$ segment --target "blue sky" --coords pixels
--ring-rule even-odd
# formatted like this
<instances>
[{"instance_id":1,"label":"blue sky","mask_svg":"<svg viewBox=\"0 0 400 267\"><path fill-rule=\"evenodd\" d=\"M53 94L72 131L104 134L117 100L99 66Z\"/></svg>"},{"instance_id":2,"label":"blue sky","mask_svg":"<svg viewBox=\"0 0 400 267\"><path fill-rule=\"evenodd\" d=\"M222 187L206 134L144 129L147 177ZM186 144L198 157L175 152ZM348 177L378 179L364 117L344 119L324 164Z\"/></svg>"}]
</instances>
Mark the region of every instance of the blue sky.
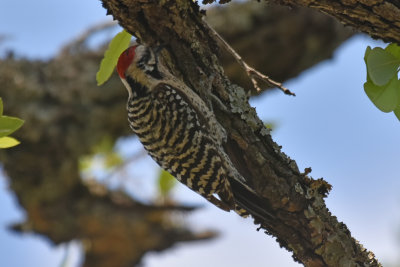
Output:
<instances>
[{"instance_id":1,"label":"blue sky","mask_svg":"<svg viewBox=\"0 0 400 267\"><path fill-rule=\"evenodd\" d=\"M298 95L292 98L279 92L269 93L250 101L264 121L275 121L277 126L272 133L274 140L283 147L283 151L298 162L300 169L311 166L313 170L311 174L314 178L323 177L334 186L326 201L330 209L340 220L345 222L354 236L367 248L373 251L383 263L399 262L400 236L400 144L398 140L400 135L400 123L393 114L385 114L376 109L364 93L362 86L366 77L363 57L366 46L382 46L383 44L362 36L357 36L344 44L335 52L334 59L321 63L285 85ZM183 243L163 253L150 253L145 258L145 266L205 266L197 255L208 255L207 261L216 265L242 266L246 264L252 266L269 263L273 266L300 266L292 261L289 253L279 248L274 239L256 231L250 220L244 220L235 215L222 212L208 204L200 197L182 186L177 186L174 191L175 198L187 202L204 204L205 208L187 219L195 229L213 228L222 231L222 236L215 241L192 244ZM49 58L57 53L60 47L79 35L88 27L108 19L99 1L82 1L78 0L64 1L42 0L34 1L3 1L0 11L0 35L5 34L8 39L0 45L0 54L12 47L18 54L34 58ZM54 247L43 238L33 234L16 235L6 230L6 226L23 218L24 213L18 206L12 193L8 190L6 178L0 178L0 260L3 266L42 266L59 266L65 253L65 246ZM149 181L133 181L127 185L131 193L139 192ZM157 170L155 164L147 159L140 162L141 169L151 170L155 177ZM75 244L72 249L70 266L75 266L79 255L79 246ZM137 141L131 141L132 150L137 149ZM132 165L133 173L141 173ZM138 178L142 175L131 175Z\"/></svg>"},{"instance_id":2,"label":"blue sky","mask_svg":"<svg viewBox=\"0 0 400 267\"><path fill-rule=\"evenodd\" d=\"M107 19L111 20L110 16L106 16L106 11L101 7L101 2L97 0L87 1L73 0L65 2L49 0L29 1L20 0L10 1L1 0L2 7L0 10L0 33L10 39L4 44L0 48L10 47L23 54L33 57L47 58L56 54L61 46L67 43L80 34L89 26L94 25Z\"/></svg>"}]
</instances>

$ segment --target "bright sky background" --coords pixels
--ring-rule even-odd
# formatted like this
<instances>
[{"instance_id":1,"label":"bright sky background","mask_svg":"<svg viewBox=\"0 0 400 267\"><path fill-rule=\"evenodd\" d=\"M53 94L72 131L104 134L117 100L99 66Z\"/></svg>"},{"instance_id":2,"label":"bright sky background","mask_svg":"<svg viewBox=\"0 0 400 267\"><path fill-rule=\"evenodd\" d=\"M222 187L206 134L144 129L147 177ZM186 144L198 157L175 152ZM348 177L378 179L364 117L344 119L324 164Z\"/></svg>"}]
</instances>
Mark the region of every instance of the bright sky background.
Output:
<instances>
[{"instance_id":1,"label":"bright sky background","mask_svg":"<svg viewBox=\"0 0 400 267\"><path fill-rule=\"evenodd\" d=\"M286 84L298 97L290 97L277 92L250 101L263 120L276 122L277 126L272 134L276 142L283 146L283 151L296 160L301 169L311 166L314 171L310 174L315 178L323 177L334 186L327 200L328 207L340 220L345 222L354 236L367 248L373 251L384 265L389 263L400 262L400 196L399 192L400 180L400 123L393 114L384 114L374 107L365 94L362 86L366 77L363 56L367 45L373 46L384 45L366 37L356 36L337 50L332 60L322 63ZM183 243L163 253L150 253L145 258L144 265L150 267L167 266L175 267L186 266L297 266L286 251L282 250L273 239L257 231L251 220L244 220L235 215L222 212L208 204L201 198L182 186L175 188L176 198L187 202L205 204L205 209L186 218L195 229L218 229L223 235L213 242ZM60 47L79 35L88 27L105 20L105 12L99 1L83 1L79 0L61 1L48 0L32 1L1 1L0 18L0 35L5 35L9 38L0 44L0 55L10 47L20 55L36 58L49 58L57 53ZM66 251L66 245L54 247L42 237L30 234L17 235L6 230L7 225L22 220L24 215L8 188L6 179L0 178L0 261L4 267L28 267L59 266ZM72 258L69 266L76 266L79 253L79 245L70 245ZM157 171L154 163L144 159L141 167ZM137 181L130 184L129 191L135 192L135 183L142 187L147 181ZM137 141L125 142L123 153L129 153L126 144L132 143L132 149L138 146Z\"/></svg>"}]
</instances>

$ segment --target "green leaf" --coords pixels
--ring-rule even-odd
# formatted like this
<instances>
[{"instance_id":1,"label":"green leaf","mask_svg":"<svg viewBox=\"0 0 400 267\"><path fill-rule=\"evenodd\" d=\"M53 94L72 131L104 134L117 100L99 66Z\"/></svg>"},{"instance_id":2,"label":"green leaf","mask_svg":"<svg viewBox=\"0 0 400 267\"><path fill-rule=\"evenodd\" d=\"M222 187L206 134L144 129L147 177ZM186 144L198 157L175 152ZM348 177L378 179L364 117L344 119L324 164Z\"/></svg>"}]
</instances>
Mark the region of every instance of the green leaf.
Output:
<instances>
[{"instance_id":1,"label":"green leaf","mask_svg":"<svg viewBox=\"0 0 400 267\"><path fill-rule=\"evenodd\" d=\"M122 158L118 153L114 152L110 152L111 153L107 153L105 156L104 164L106 169L110 169L117 166L122 164L123 163L123 159Z\"/></svg>"},{"instance_id":2,"label":"green leaf","mask_svg":"<svg viewBox=\"0 0 400 267\"><path fill-rule=\"evenodd\" d=\"M13 147L19 144L20 144L20 142L14 138L12 137L0 137L0 148L8 148Z\"/></svg>"},{"instance_id":3,"label":"green leaf","mask_svg":"<svg viewBox=\"0 0 400 267\"><path fill-rule=\"evenodd\" d=\"M398 59L390 53L381 48L377 47L368 52L366 50L366 58L367 68L368 74L374 84L381 86L387 84L397 74L397 70L400 64L400 59Z\"/></svg>"},{"instance_id":4,"label":"green leaf","mask_svg":"<svg viewBox=\"0 0 400 267\"><path fill-rule=\"evenodd\" d=\"M4 115L3 114L3 102L1 97L0 99L0 116Z\"/></svg>"},{"instance_id":5,"label":"green leaf","mask_svg":"<svg viewBox=\"0 0 400 267\"><path fill-rule=\"evenodd\" d=\"M394 111L394 113L399 121L400 121L400 106L398 106Z\"/></svg>"},{"instance_id":6,"label":"green leaf","mask_svg":"<svg viewBox=\"0 0 400 267\"><path fill-rule=\"evenodd\" d=\"M367 59L369 55L372 50L370 46L367 46L364 57L365 64L367 67ZM367 82L370 78L368 72L368 66L367 69Z\"/></svg>"},{"instance_id":7,"label":"green leaf","mask_svg":"<svg viewBox=\"0 0 400 267\"><path fill-rule=\"evenodd\" d=\"M377 108L384 112L390 112L395 110L400 103L400 82L397 78L397 75L390 80L388 84L381 86L376 85L369 79L364 85L364 89L367 95Z\"/></svg>"},{"instance_id":8,"label":"green leaf","mask_svg":"<svg viewBox=\"0 0 400 267\"><path fill-rule=\"evenodd\" d=\"M0 118L0 137L3 137L8 135L12 133L23 125L24 121L20 119L14 117L2 116Z\"/></svg>"},{"instance_id":9,"label":"green leaf","mask_svg":"<svg viewBox=\"0 0 400 267\"><path fill-rule=\"evenodd\" d=\"M372 50L370 46L367 46L365 53L364 58L365 63L367 64L367 59L369 55Z\"/></svg>"},{"instance_id":10,"label":"green leaf","mask_svg":"<svg viewBox=\"0 0 400 267\"><path fill-rule=\"evenodd\" d=\"M175 185L176 184L176 180L171 174L164 170L161 170L159 175L158 182L159 189L162 195L164 196L168 195L168 194Z\"/></svg>"},{"instance_id":11,"label":"green leaf","mask_svg":"<svg viewBox=\"0 0 400 267\"><path fill-rule=\"evenodd\" d=\"M385 50L391 54L396 58L400 60L400 46L395 43L392 43L388 45L385 49Z\"/></svg>"},{"instance_id":12,"label":"green leaf","mask_svg":"<svg viewBox=\"0 0 400 267\"><path fill-rule=\"evenodd\" d=\"M124 30L123 30L114 37L111 41L108 48L105 53L104 57L101 62L99 71L97 72L96 77L97 85L99 86L106 82L110 77L117 63L119 57L122 52L127 49L130 43L132 36Z\"/></svg>"}]
</instances>

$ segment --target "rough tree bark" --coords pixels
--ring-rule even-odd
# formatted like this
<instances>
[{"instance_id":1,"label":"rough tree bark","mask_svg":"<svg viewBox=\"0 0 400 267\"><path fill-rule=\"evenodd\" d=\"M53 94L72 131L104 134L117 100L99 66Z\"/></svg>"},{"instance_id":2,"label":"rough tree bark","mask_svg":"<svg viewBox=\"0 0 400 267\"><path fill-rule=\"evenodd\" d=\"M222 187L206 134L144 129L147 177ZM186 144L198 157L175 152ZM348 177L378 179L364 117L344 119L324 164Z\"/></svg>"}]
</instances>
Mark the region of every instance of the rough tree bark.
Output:
<instances>
[{"instance_id":1,"label":"rough tree bark","mask_svg":"<svg viewBox=\"0 0 400 267\"><path fill-rule=\"evenodd\" d=\"M336 18L345 25L351 26L358 30L366 33L376 39L381 39L386 42L395 42L400 44L400 2L397 0L276 0L268 1L266 2L272 2L285 5L292 7L296 7L301 6L316 9L332 16ZM203 3L209 3L216 2L216 0L203 0ZM230 0L220 0L219 3L225 3L230 2Z\"/></svg>"},{"instance_id":2,"label":"rough tree bark","mask_svg":"<svg viewBox=\"0 0 400 267\"><path fill-rule=\"evenodd\" d=\"M126 92L115 75L102 89L96 86L94 79L103 51L91 52L79 46L62 52L58 57L48 62L18 60L11 58L0 61L0 94L5 102L5 113L25 119L26 123L15 135L22 141L21 146L2 152L1 160L10 179L10 186L27 215L26 221L13 227L18 231L31 231L45 236L56 244L76 239L82 240L85 246L85 266L111 266L110 262L119 266L130 266L139 262L146 251L166 249L179 241L196 240L213 237L211 232L195 234L185 227L168 224L169 210L188 211L190 207L159 207L151 205L144 205L120 192L110 192L96 184L90 186L80 180L78 158L90 152L91 147L107 135L114 139L128 133L125 108ZM247 51L257 51L259 61L253 59L250 53L247 59L251 64L280 80L285 80L331 55L335 48L351 35L351 31L343 29L331 18L317 14L307 9L289 9L275 6L262 8L256 3L255 8L241 6L234 11L235 17L241 12L245 13L247 27L230 27L239 31L224 32L223 23L232 11L224 9L210 13L210 20L242 55L246 55ZM253 164L264 164L262 157L271 153L271 166L282 173L274 174L275 170L268 168L268 177L263 176L253 185L268 194L261 185L267 181L270 192L274 183L288 174L286 158L278 154L274 156L271 150L277 148L268 137L262 136L257 132L259 122L243 98L242 91L223 79L223 85L230 89L220 91L220 96L237 111L231 126L225 123L225 127L234 129L230 146L233 155L239 150L247 150L245 157L251 164L246 167L250 173L258 172ZM182 73L192 70L191 79L199 90L199 84L195 82L199 78L193 58L189 58L191 40L186 29L177 24L182 31L183 43L173 37L175 41L174 47L178 48L182 45L185 49L179 59L186 59L190 70L180 65ZM182 15L186 14L190 26L187 30L194 29L192 21L202 24L197 14L187 3L181 6ZM174 1L166 2L167 6L160 7L153 1L154 13L176 9ZM282 208L275 207L282 218L294 215ZM144 40L156 41L156 34L147 36L148 32L142 29ZM226 66L236 77L238 67L228 62ZM218 66L216 62L208 67L200 65L203 70L212 71ZM282 184L282 191L291 188L292 180ZM296 25L296 31L286 31L286 24ZM221 121L227 122L230 117L218 112ZM214 41L204 34L203 39L214 45ZM253 150L256 144L264 144L261 149ZM282 202L293 203L288 201L291 195L287 195ZM194 56L202 58L202 53L195 51ZM259 36L256 43L251 39L253 35ZM149 14L142 14L136 19L146 18ZM195 33L194 44L198 44L199 39ZM200 45L200 51L206 48L205 42ZM164 21L170 19L172 15L166 14ZM160 40L168 42L164 34ZM286 53L289 48L296 53ZM243 82L237 81L246 85L247 76ZM184 22L178 15L178 22ZM280 242L287 242L283 236ZM186 1L178 1L178 6ZM244 110L250 114L240 114ZM294 232L308 234L300 230ZM276 161L282 166L275 166ZM269 46L265 49L265 41Z\"/></svg>"},{"instance_id":3,"label":"rough tree bark","mask_svg":"<svg viewBox=\"0 0 400 267\"><path fill-rule=\"evenodd\" d=\"M292 6L303 6L317 9L332 16L333 16L346 25L352 26L358 30L366 33L372 37L377 39L381 39L386 42L395 42L400 44L400 2L397 0L337 0L333 1L321 0L275 0L274 2Z\"/></svg>"},{"instance_id":4,"label":"rough tree bark","mask_svg":"<svg viewBox=\"0 0 400 267\"><path fill-rule=\"evenodd\" d=\"M190 1L102 0L104 6L123 27L141 41L151 45L162 43L166 46L165 60L170 63L170 67L192 88L207 100L211 102L203 88L204 73L209 76L214 75L216 81L213 87L213 93L219 97L229 110L228 112L221 110L215 105L214 110L220 122L230 135L225 148L238 169L258 194L268 200L269 204L265 209L275 215L274 219L262 219L255 217L255 222L268 233L276 237L280 245L293 252L293 258L307 266L380 266L372 253L363 248L351 235L345 224L338 222L336 217L332 216L325 204L324 200L331 186L322 179L314 180L298 170L296 163L280 151L280 147L272 140L267 130L255 112L249 105L244 90L227 79L219 62L217 54L220 45L202 19L202 14L197 3Z\"/></svg>"}]
</instances>

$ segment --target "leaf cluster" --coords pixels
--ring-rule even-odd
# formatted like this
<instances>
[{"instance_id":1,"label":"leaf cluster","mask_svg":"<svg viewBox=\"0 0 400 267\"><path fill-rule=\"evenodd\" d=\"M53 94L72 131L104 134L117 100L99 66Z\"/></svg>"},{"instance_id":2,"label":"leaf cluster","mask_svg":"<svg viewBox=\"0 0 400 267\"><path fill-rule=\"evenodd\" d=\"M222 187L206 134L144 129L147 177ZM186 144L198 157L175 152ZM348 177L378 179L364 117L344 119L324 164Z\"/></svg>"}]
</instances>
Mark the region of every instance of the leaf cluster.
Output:
<instances>
[{"instance_id":1,"label":"leaf cluster","mask_svg":"<svg viewBox=\"0 0 400 267\"><path fill-rule=\"evenodd\" d=\"M368 46L365 52L364 60L367 67L367 82L364 83L364 89L367 95L377 108L384 112L393 112L400 121L400 82L398 75L400 64L400 46L393 43L388 45L385 49L378 47L372 49Z\"/></svg>"}]
</instances>

